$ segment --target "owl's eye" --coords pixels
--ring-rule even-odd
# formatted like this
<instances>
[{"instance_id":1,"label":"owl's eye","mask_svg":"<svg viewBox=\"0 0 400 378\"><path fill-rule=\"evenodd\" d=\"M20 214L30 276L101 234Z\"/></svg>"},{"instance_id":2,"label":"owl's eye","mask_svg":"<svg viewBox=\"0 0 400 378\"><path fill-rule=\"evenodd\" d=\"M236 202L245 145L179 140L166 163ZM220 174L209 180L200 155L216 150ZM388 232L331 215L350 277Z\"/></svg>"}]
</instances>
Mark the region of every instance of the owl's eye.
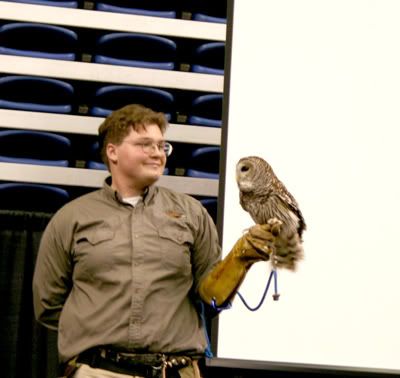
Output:
<instances>
[{"instance_id":1,"label":"owl's eye","mask_svg":"<svg viewBox=\"0 0 400 378\"><path fill-rule=\"evenodd\" d=\"M247 172L249 169L249 167L245 165L241 167L240 171L243 172Z\"/></svg>"}]
</instances>

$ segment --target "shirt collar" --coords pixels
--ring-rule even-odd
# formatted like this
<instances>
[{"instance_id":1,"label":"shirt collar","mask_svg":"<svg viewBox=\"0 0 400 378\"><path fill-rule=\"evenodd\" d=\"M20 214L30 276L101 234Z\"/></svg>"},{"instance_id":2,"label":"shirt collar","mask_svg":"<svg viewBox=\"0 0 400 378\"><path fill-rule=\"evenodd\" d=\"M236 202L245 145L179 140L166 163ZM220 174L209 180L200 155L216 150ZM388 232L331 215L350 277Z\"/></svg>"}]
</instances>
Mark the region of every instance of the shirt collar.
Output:
<instances>
[{"instance_id":1,"label":"shirt collar","mask_svg":"<svg viewBox=\"0 0 400 378\"><path fill-rule=\"evenodd\" d=\"M103 188L107 197L116 201L123 204L127 203L123 202L122 198L118 192L111 187L111 183L112 179L110 175L104 180L103 184ZM145 205L148 205L154 196L156 191L156 187L154 183L146 189L144 194L143 197L143 201Z\"/></svg>"}]
</instances>

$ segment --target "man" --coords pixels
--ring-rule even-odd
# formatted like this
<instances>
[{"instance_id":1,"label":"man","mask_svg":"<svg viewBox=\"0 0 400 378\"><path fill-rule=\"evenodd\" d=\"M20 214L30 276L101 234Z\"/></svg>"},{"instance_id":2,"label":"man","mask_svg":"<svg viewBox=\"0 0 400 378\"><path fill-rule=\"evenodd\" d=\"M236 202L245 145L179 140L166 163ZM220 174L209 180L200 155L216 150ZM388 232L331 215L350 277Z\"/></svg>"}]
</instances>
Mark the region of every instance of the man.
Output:
<instances>
[{"instance_id":1,"label":"man","mask_svg":"<svg viewBox=\"0 0 400 378\"><path fill-rule=\"evenodd\" d=\"M268 259L269 248L265 244L274 240L268 227L254 226L238 242L224 263L217 264L221 256L217 233L212 219L198 201L187 195L154 185L164 171L167 157L173 148L164 138L167 122L164 115L139 105L129 105L112 113L99 127L102 157L112 175L105 180L102 188L72 201L58 211L49 223L42 237L33 280L34 307L37 320L50 329L58 330L58 345L60 361L66 368L64 375L77 378L113 377L200 377L197 360L202 357L207 346L205 332L196 307L199 293L208 304L219 306L232 299L249 266L254 262Z\"/></svg>"}]
</instances>

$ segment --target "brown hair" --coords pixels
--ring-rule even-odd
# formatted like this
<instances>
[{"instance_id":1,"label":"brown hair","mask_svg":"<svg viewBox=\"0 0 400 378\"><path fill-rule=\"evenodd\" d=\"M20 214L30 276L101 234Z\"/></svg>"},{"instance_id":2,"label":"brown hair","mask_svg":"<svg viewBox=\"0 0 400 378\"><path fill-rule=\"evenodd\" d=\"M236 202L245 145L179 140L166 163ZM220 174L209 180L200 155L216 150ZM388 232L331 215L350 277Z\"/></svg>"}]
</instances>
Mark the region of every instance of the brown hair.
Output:
<instances>
[{"instance_id":1,"label":"brown hair","mask_svg":"<svg viewBox=\"0 0 400 378\"><path fill-rule=\"evenodd\" d=\"M151 109L138 104L131 104L114 111L109 115L99 127L98 131L99 137L99 144L101 156L104 163L109 167L108 156L107 158L106 147L109 143L118 144L122 143L123 139L133 130L145 129L147 125L154 124L158 126L163 134L165 133L168 123L164 113L156 112Z\"/></svg>"}]
</instances>

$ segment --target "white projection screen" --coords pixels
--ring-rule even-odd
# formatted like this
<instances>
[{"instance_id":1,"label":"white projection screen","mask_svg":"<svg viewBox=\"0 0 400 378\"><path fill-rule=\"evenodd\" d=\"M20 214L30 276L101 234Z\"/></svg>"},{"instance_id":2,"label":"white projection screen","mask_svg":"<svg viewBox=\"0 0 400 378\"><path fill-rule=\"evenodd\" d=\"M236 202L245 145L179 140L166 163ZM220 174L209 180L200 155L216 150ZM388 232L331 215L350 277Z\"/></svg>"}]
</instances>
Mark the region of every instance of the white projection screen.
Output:
<instances>
[{"instance_id":1,"label":"white projection screen","mask_svg":"<svg viewBox=\"0 0 400 378\"><path fill-rule=\"evenodd\" d=\"M223 203L223 219L219 221L225 256L237 239L253 222L240 206L235 177L235 163L243 156L258 155L266 159L299 203L308 227L304 237L305 257L296 273L282 271L278 273L279 301L273 301L271 290L263 306L256 312L248 311L237 296L231 309L222 312L218 319L217 357L221 358L348 368L400 373L400 168L400 0L235 0L233 4L233 21L225 86L227 95L224 118L227 128L225 134L225 163L220 192ZM259 302L270 272L269 263L257 263L251 269L239 291L251 306Z\"/></svg>"}]
</instances>

